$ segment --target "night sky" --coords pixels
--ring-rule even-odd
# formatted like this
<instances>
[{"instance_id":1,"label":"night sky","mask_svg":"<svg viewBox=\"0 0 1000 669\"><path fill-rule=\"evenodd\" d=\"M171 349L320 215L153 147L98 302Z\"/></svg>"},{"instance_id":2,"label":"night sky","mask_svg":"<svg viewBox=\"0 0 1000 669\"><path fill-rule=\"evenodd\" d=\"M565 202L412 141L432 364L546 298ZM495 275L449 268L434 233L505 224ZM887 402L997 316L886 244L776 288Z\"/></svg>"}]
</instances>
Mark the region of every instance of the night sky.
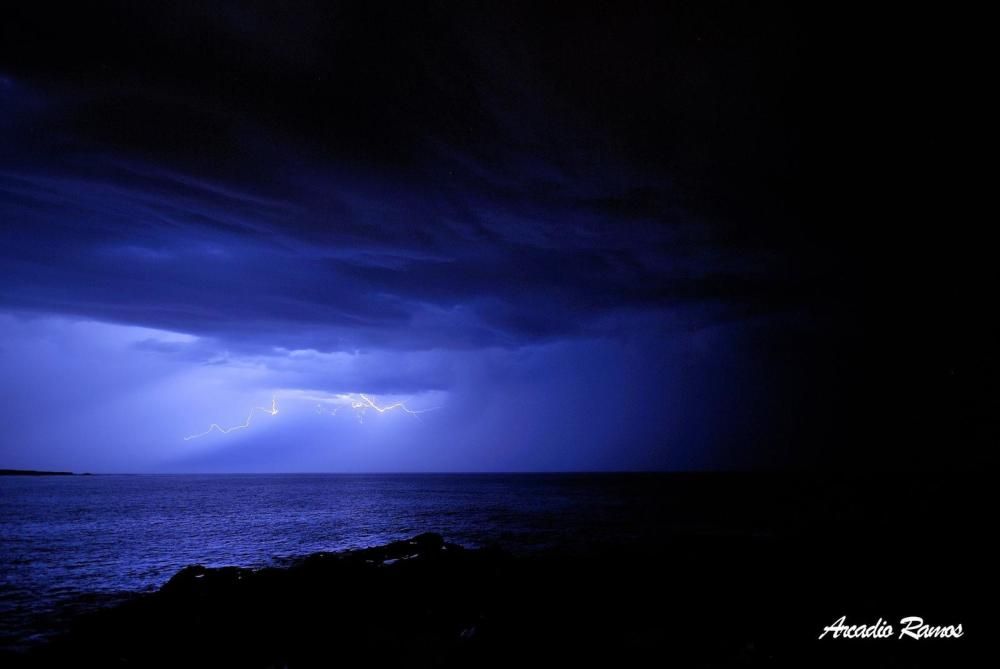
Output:
<instances>
[{"instance_id":1,"label":"night sky","mask_svg":"<svg viewBox=\"0 0 1000 669\"><path fill-rule=\"evenodd\" d=\"M554 4L260 2L80 3L70 8L38 2L6 10L0 29L0 466L85 471L484 471L700 469L927 464L980 462L979 446L998 435L969 421L995 410L996 332L980 324L992 270L965 255L973 243L940 218L939 201L912 199L927 183L909 181L910 205L887 216L857 181L878 160L846 148L868 124L837 69L845 60L817 30L817 17L755 3ZM939 234L915 240L886 226L913 213L933 218ZM356 411L358 393L424 413ZM254 409L248 428L184 439L210 428L240 426ZM924 143L924 158L943 149Z\"/></svg>"}]
</instances>

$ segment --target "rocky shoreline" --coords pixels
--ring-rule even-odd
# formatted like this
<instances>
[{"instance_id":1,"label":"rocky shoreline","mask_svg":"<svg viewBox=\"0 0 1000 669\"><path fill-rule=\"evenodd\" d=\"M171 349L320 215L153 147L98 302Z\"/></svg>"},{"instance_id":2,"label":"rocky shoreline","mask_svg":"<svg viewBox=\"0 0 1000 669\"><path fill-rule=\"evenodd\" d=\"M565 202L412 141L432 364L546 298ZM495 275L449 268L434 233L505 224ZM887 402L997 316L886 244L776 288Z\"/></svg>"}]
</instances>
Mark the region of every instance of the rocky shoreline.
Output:
<instances>
[{"instance_id":1,"label":"rocky shoreline","mask_svg":"<svg viewBox=\"0 0 1000 669\"><path fill-rule=\"evenodd\" d=\"M539 663L555 666L596 658L611 663L669 649L670 656L728 657L749 651L745 643L726 641L709 652L697 647L708 640L709 629L692 636L693 628L676 639L673 632L682 620L675 604L662 608L662 585L669 579L656 559L605 555L584 559L553 555L516 558L497 548L467 549L429 533L377 547L334 553L317 553L295 560L288 566L257 569L186 567L156 592L140 596L113 608L80 617L69 633L12 660L15 666L65 666L69 665L261 667L364 666L520 666ZM640 604L653 604L649 612L634 608Z\"/></svg>"},{"instance_id":2,"label":"rocky shoreline","mask_svg":"<svg viewBox=\"0 0 1000 669\"><path fill-rule=\"evenodd\" d=\"M664 545L599 550L585 556L553 553L515 557L497 548L467 549L430 532L379 547L305 556L283 567L253 568L188 566L156 592L141 595L112 608L81 616L69 632L27 653L0 658L4 666L259 667L393 666L398 667L645 666L651 660L685 667L890 665L935 666L945 660L952 666L976 647L977 610L957 609L969 633L960 639L868 644L816 639L823 626L840 614L840 603L884 616L923 610L950 615L955 591L924 584L915 599L906 580L883 579L878 572L850 571L850 556L863 550L889 558L922 549L900 535L849 531L830 524L813 532L794 535L745 533L677 535Z\"/></svg>"}]
</instances>

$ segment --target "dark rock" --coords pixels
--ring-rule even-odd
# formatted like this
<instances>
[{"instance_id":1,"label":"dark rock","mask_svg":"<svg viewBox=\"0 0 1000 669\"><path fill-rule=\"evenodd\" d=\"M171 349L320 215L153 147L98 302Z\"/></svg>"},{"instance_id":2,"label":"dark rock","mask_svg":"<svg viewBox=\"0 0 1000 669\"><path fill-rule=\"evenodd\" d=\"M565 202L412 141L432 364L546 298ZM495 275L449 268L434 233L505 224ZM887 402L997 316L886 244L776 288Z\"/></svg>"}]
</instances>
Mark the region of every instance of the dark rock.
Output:
<instances>
[{"instance_id":1,"label":"dark rock","mask_svg":"<svg viewBox=\"0 0 1000 669\"><path fill-rule=\"evenodd\" d=\"M815 651L815 625L830 617L816 588L783 594L773 584L797 564L808 564L819 573L835 573L844 561L838 554L824 559L828 541L792 550L778 539L737 534L713 536L677 535L668 546L631 550L619 547L577 556L553 553L515 558L497 548L465 549L431 533L381 546L338 553L319 553L295 560L284 568L249 569L190 566L177 573L159 591L79 619L71 632L24 656L0 657L5 666L253 667L406 666L641 666L651 657L666 658L675 666L731 666L739 664L769 664L780 651L785 666L845 666L836 646L825 662L803 661L801 653ZM940 644L900 663L899 644L866 649L886 665L933 666L951 648Z\"/></svg>"}]
</instances>

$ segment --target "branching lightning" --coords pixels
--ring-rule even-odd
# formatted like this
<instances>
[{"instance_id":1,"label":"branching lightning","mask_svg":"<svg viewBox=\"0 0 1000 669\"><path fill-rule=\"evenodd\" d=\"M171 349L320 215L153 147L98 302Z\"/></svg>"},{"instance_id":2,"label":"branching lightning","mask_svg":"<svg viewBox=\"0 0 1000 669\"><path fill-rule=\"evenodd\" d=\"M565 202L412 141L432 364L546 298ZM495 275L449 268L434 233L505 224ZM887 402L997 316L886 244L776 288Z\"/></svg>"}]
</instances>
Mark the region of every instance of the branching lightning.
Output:
<instances>
[{"instance_id":1,"label":"branching lightning","mask_svg":"<svg viewBox=\"0 0 1000 669\"><path fill-rule=\"evenodd\" d=\"M227 434L233 431L247 428L250 426L252 419L256 412L260 411L273 416L279 412L276 402L276 397L272 396L272 403L270 407L256 407L252 408L245 422L241 424L225 428L215 423L211 424L209 428L203 432L184 437L185 442L186 441L205 436L214 431L217 431L222 434Z\"/></svg>"},{"instance_id":2,"label":"branching lightning","mask_svg":"<svg viewBox=\"0 0 1000 669\"><path fill-rule=\"evenodd\" d=\"M335 399L336 405L333 409L326 408L321 404L317 404L317 411L321 413L328 413L336 416L340 409L347 407L353 410L359 422L364 422L364 416L367 411L373 410L381 414L397 410L404 412L418 419L420 414L435 410L440 407L434 407L418 410L410 409L403 401L381 406L369 395L362 393L357 394L337 395Z\"/></svg>"},{"instance_id":3,"label":"branching lightning","mask_svg":"<svg viewBox=\"0 0 1000 669\"><path fill-rule=\"evenodd\" d=\"M397 401L390 404L380 405L373 396L362 393L341 394L320 396L293 391L282 392L283 396L289 393L294 399L317 401L316 412L336 416L340 410L346 408L352 410L360 423L364 422L365 413L373 411L382 414L397 411L403 412L419 420L421 414L441 408L412 409L403 401ZM258 406L251 409L244 423L228 427L223 427L216 423L211 424L205 431L184 437L185 441L196 439L214 432L225 434L238 430L249 428L256 413L262 412L274 417L279 411L275 394L269 407Z\"/></svg>"}]
</instances>

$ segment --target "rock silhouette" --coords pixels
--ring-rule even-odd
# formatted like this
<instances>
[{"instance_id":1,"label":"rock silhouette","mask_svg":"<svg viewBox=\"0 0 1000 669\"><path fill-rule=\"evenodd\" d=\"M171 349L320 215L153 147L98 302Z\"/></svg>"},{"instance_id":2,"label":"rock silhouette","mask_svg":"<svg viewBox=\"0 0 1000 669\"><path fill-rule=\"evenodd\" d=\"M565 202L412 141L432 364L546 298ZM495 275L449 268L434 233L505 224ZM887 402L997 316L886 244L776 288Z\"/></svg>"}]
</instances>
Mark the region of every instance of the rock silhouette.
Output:
<instances>
[{"instance_id":1,"label":"rock silhouette","mask_svg":"<svg viewBox=\"0 0 1000 669\"><path fill-rule=\"evenodd\" d=\"M581 554L555 550L516 557L496 548L464 548L430 532L374 548L313 554L293 560L285 566L254 569L193 565L180 570L157 592L137 596L119 605L80 617L68 632L25 654L1 657L3 666L244 667L401 667L648 666L651 657L682 667L757 666L957 666L980 650L987 637L976 635L989 618L983 608L956 607L963 593L982 586L979 579L990 563L973 526L955 524L944 543L893 516L829 513L808 527L753 531L678 531L663 542L631 546L603 545ZM845 613L856 620L898 620L901 615L929 615L941 624L964 623L968 632L962 639L906 643L891 639L854 643L816 641L821 628ZM928 579L926 569L913 555L928 556L947 578ZM872 554L883 558L875 567L863 561Z\"/></svg>"}]
</instances>

